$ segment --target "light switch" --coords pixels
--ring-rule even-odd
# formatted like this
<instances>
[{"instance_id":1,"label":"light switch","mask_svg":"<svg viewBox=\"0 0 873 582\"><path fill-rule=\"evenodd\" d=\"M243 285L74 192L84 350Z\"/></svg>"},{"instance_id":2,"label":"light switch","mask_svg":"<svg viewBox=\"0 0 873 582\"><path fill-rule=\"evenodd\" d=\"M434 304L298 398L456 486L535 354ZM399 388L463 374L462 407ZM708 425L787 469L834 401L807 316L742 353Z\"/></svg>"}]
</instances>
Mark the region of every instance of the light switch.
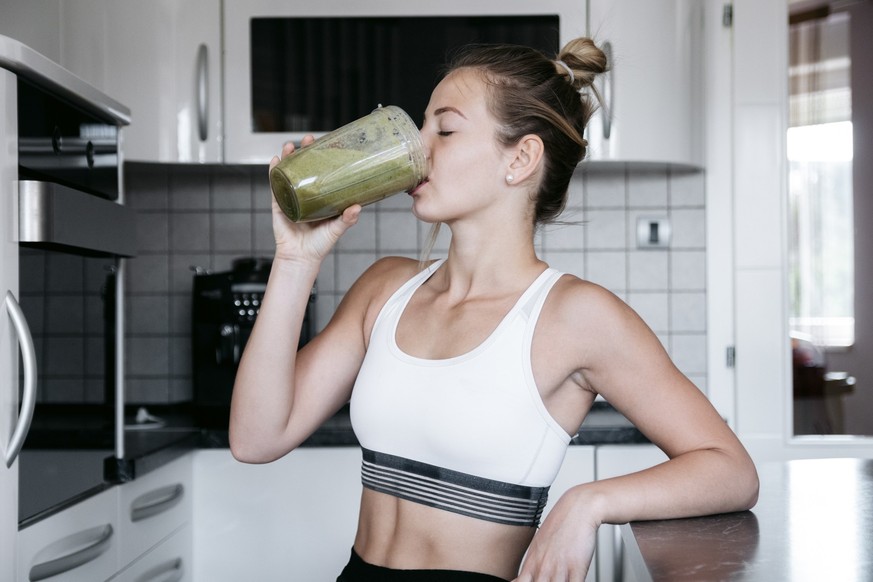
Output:
<instances>
[{"instance_id":1,"label":"light switch","mask_svg":"<svg viewBox=\"0 0 873 582\"><path fill-rule=\"evenodd\" d=\"M664 217L639 217L637 220L637 247L641 249L661 249L669 247L671 236L671 226L668 218Z\"/></svg>"}]
</instances>

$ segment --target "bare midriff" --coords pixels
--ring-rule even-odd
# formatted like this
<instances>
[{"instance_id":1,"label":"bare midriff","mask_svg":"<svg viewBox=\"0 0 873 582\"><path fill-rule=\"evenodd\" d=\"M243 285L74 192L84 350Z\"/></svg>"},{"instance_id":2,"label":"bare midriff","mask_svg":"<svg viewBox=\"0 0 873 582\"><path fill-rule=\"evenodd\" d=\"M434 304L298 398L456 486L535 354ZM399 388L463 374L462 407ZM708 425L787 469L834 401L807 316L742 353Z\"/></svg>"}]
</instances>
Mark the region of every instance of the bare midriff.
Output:
<instances>
[{"instance_id":1,"label":"bare midriff","mask_svg":"<svg viewBox=\"0 0 873 582\"><path fill-rule=\"evenodd\" d=\"M505 525L477 519L415 503L364 488L362 496L360 516L354 549L362 559L370 564L399 569L444 569L486 573L510 580L516 577L523 556L536 530L532 527Z\"/></svg>"}]
</instances>

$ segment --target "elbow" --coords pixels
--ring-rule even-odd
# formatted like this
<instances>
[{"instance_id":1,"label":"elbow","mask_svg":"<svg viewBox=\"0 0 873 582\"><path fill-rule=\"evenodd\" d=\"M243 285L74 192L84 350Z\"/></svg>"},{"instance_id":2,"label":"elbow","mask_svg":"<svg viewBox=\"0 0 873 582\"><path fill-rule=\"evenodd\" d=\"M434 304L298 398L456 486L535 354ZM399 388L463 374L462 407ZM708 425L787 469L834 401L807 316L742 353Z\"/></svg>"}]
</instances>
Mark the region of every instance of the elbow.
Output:
<instances>
[{"instance_id":1,"label":"elbow","mask_svg":"<svg viewBox=\"0 0 873 582\"><path fill-rule=\"evenodd\" d=\"M735 490L736 494L736 511L748 510L754 507L758 500L760 484L757 470L751 458L747 457L737 472L736 486Z\"/></svg>"},{"instance_id":2,"label":"elbow","mask_svg":"<svg viewBox=\"0 0 873 582\"><path fill-rule=\"evenodd\" d=\"M229 433L229 446L231 454L236 461L248 464L263 464L271 462L277 459L280 455L275 455L267 448L250 439L243 438L236 434L232 429Z\"/></svg>"}]
</instances>

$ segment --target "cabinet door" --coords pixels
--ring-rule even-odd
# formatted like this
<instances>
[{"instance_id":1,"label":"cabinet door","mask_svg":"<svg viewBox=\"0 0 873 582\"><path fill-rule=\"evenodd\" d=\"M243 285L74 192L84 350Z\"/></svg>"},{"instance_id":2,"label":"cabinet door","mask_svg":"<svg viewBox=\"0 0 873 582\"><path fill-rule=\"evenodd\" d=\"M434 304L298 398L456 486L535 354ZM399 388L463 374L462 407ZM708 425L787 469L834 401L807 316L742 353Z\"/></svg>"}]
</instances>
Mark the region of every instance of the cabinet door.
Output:
<instances>
[{"instance_id":1,"label":"cabinet door","mask_svg":"<svg viewBox=\"0 0 873 582\"><path fill-rule=\"evenodd\" d=\"M15 230L18 215L17 176L17 117L16 113L17 93L16 76L5 69L0 68L0 102L5 104L0 110L0 151L5 152L0 158L0 235L0 302L0 338L0 580L14 580L15 553L18 517L18 462L7 468L6 455L18 416L19 379L18 374L18 355L19 351L17 335L5 305L5 299L8 291L18 298L18 247Z\"/></svg>"},{"instance_id":2,"label":"cabinet door","mask_svg":"<svg viewBox=\"0 0 873 582\"><path fill-rule=\"evenodd\" d=\"M121 486L119 493L119 526L123 545L120 551L119 561L122 568L149 550L173 532L191 520L193 510L191 466L192 454L188 454L158 469Z\"/></svg>"},{"instance_id":3,"label":"cabinet door","mask_svg":"<svg viewBox=\"0 0 873 582\"><path fill-rule=\"evenodd\" d=\"M282 580L297 581L334 580L348 560L355 535L361 495L360 467L361 453L358 447L303 447L278 460L264 465L247 465L235 461L227 449L199 450L194 456L194 569L199 580Z\"/></svg>"},{"instance_id":4,"label":"cabinet door","mask_svg":"<svg viewBox=\"0 0 873 582\"><path fill-rule=\"evenodd\" d=\"M186 524L177 530L122 571L115 577L111 578L111 582L192 582L193 578L192 558L192 543L191 524Z\"/></svg>"},{"instance_id":5,"label":"cabinet door","mask_svg":"<svg viewBox=\"0 0 873 582\"><path fill-rule=\"evenodd\" d=\"M694 0L589 0L589 33L608 55L611 69L597 83L604 103L590 122L588 132L590 159L597 160L676 164L699 166L702 162L701 153L702 136L701 69L702 23L699 3Z\"/></svg>"},{"instance_id":6,"label":"cabinet door","mask_svg":"<svg viewBox=\"0 0 873 582\"><path fill-rule=\"evenodd\" d=\"M117 515L117 487L112 487L69 508L34 524L20 531L18 554L18 579L40 580L48 578L54 582L92 580L106 580L116 572L119 541Z\"/></svg>"},{"instance_id":7,"label":"cabinet door","mask_svg":"<svg viewBox=\"0 0 873 582\"><path fill-rule=\"evenodd\" d=\"M544 511L543 520L547 517L554 505L563 494L573 487L582 483L590 482L594 480L595 447L591 446L572 445L568 449L564 461L558 474L549 491L549 499ZM586 582L596 582L596 561L594 557L586 577Z\"/></svg>"},{"instance_id":8,"label":"cabinet door","mask_svg":"<svg viewBox=\"0 0 873 582\"><path fill-rule=\"evenodd\" d=\"M68 6L62 26L61 63L130 109L132 118L131 126L125 130L122 148L126 160L174 163L179 162L209 163L222 161L220 0L152 0L145 2L134 0L78 0Z\"/></svg>"},{"instance_id":9,"label":"cabinet door","mask_svg":"<svg viewBox=\"0 0 873 582\"><path fill-rule=\"evenodd\" d=\"M655 445L606 445L597 447L596 456L596 479L601 480L628 474L654 466L667 460L667 456ZM622 542L617 525L605 524L599 529L597 549L599 582L628 582L632 580L632 572L625 562Z\"/></svg>"}]
</instances>

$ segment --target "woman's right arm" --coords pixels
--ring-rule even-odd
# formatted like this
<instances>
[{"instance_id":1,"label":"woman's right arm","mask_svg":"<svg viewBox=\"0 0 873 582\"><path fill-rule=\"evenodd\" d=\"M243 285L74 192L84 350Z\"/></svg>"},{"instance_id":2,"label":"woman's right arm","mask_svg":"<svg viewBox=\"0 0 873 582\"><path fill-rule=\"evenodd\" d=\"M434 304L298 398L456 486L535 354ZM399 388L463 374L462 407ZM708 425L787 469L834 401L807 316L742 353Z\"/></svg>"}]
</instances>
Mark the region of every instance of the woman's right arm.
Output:
<instances>
[{"instance_id":1,"label":"woman's right arm","mask_svg":"<svg viewBox=\"0 0 873 582\"><path fill-rule=\"evenodd\" d=\"M342 234L357 221L361 206L350 207L340 217L311 224L294 224L287 219L273 199L273 228L276 241L276 251L267 287L256 321L239 366L233 391L229 431L230 447L235 458L243 462L262 463L277 459L296 447L348 400L354 380L364 356L363 320L369 303L365 283L359 283L346 295L333 318L323 331L298 352L297 348L307 303L322 261ZM293 152L293 144L283 148L283 157ZM275 157L270 167L279 162Z\"/></svg>"}]
</instances>

